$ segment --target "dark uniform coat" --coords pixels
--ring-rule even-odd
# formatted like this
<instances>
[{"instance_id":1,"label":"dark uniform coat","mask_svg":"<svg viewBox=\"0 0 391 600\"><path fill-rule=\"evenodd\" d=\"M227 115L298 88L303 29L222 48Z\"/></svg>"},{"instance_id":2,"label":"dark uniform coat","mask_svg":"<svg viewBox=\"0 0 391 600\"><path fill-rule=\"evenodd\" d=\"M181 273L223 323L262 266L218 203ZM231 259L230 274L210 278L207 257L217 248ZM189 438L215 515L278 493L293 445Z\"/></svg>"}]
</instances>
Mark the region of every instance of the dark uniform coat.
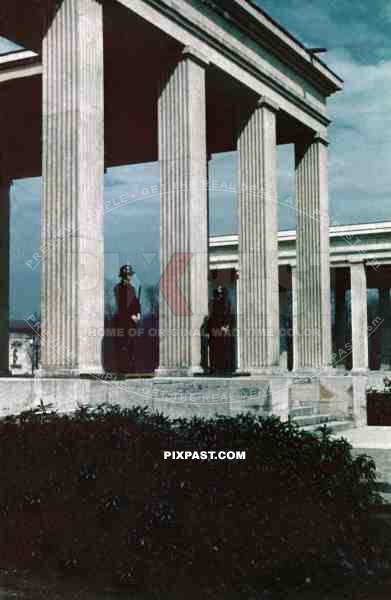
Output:
<instances>
[{"instance_id":1,"label":"dark uniform coat","mask_svg":"<svg viewBox=\"0 0 391 600\"><path fill-rule=\"evenodd\" d=\"M140 303L134 288L131 284L121 282L116 285L114 290L117 309L118 323L118 327L130 328L129 327L136 326L130 317L141 313L141 308Z\"/></svg>"},{"instance_id":2,"label":"dark uniform coat","mask_svg":"<svg viewBox=\"0 0 391 600\"><path fill-rule=\"evenodd\" d=\"M210 365L212 371L229 371L233 369L234 362L233 357L233 318L231 313L229 304L226 298L225 294L220 296L216 294L210 305L210 314L208 322L209 345Z\"/></svg>"},{"instance_id":3,"label":"dark uniform coat","mask_svg":"<svg viewBox=\"0 0 391 600\"><path fill-rule=\"evenodd\" d=\"M136 359L136 342L138 325L130 318L141 313L141 308L140 303L133 286L129 283L120 282L115 286L114 291L117 309L116 319L117 337L117 364L119 371L124 372L134 371Z\"/></svg>"}]
</instances>

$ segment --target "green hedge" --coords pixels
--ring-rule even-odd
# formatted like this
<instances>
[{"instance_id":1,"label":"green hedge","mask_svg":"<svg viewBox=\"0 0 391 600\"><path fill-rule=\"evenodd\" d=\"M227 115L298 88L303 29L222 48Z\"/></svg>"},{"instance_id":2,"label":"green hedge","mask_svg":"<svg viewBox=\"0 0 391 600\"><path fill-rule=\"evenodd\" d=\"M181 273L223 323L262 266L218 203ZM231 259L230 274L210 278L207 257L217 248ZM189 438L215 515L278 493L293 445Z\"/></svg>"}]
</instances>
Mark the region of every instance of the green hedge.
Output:
<instances>
[{"instance_id":1,"label":"green hedge","mask_svg":"<svg viewBox=\"0 0 391 600\"><path fill-rule=\"evenodd\" d=\"M374 463L365 457L353 458L346 440L332 440L325 429L319 438L277 418L256 418L250 415L174 421L141 408L125 410L104 405L94 410L81 409L73 417L38 411L0 420L0 561L49 567L119 582L142 589L169 589L193 580L199 588L240 589L244 584L255 588L279 577L299 578L338 563L338 557L363 553L369 507L377 500L374 488ZM246 450L247 460L163 460L163 450Z\"/></svg>"}]
</instances>

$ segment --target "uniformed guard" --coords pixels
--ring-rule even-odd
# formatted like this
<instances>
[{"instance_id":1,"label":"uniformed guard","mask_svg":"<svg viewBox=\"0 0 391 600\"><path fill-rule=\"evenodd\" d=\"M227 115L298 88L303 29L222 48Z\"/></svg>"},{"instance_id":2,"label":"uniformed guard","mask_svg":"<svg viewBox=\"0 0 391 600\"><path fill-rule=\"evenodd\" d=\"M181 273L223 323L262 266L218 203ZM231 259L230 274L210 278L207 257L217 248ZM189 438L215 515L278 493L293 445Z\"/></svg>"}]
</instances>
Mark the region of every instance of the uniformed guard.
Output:
<instances>
[{"instance_id":1,"label":"uniformed guard","mask_svg":"<svg viewBox=\"0 0 391 600\"><path fill-rule=\"evenodd\" d=\"M214 297L211 303L210 310L210 314L208 323L210 367L212 373L228 372L233 370L233 320L226 294L224 287L219 285L214 292Z\"/></svg>"},{"instance_id":2,"label":"uniformed guard","mask_svg":"<svg viewBox=\"0 0 391 600\"><path fill-rule=\"evenodd\" d=\"M120 282L115 286L114 291L117 309L116 321L117 333L117 366L119 371L123 373L132 372L136 371L136 340L138 333L138 327L141 317L141 309L140 302L132 282L132 277L135 273L130 265L123 265L119 271Z\"/></svg>"}]
</instances>

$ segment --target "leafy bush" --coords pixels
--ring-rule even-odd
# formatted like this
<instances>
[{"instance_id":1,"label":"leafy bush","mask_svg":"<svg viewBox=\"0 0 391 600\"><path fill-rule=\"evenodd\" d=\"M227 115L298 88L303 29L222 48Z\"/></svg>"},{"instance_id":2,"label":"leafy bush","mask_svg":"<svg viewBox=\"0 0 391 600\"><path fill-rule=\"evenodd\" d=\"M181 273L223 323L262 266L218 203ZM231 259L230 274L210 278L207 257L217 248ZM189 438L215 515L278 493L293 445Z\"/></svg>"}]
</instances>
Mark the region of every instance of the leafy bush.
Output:
<instances>
[{"instance_id":1,"label":"leafy bush","mask_svg":"<svg viewBox=\"0 0 391 600\"><path fill-rule=\"evenodd\" d=\"M342 439L333 440L325 429L320 438L299 429L291 422L285 423L276 418L257 418L247 414L212 419L170 420L164 416L139 408L127 409L103 405L95 409L80 409L74 416L35 411L0 421L0 560L64 569L83 575L112 580L144 589L167 589L192 580L202 589L212 586L221 590L252 586L283 576L301 577L337 563L341 549L353 555L363 553L368 509L377 499L374 489L374 463L366 457L351 458L349 443ZM246 460L163 460L163 450L246 450Z\"/></svg>"}]
</instances>

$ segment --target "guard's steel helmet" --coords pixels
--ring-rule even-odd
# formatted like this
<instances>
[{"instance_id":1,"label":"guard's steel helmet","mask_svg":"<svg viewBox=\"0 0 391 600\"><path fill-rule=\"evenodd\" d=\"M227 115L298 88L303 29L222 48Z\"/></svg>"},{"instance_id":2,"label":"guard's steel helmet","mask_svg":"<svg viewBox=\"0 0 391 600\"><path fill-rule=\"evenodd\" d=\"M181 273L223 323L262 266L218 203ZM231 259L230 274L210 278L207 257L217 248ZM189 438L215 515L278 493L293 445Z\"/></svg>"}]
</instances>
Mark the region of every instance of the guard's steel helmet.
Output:
<instances>
[{"instance_id":1,"label":"guard's steel helmet","mask_svg":"<svg viewBox=\"0 0 391 600\"><path fill-rule=\"evenodd\" d=\"M119 274L120 277L124 277L128 275L130 275L130 276L134 274L134 271L131 265L124 265L122 266L121 266Z\"/></svg>"}]
</instances>

